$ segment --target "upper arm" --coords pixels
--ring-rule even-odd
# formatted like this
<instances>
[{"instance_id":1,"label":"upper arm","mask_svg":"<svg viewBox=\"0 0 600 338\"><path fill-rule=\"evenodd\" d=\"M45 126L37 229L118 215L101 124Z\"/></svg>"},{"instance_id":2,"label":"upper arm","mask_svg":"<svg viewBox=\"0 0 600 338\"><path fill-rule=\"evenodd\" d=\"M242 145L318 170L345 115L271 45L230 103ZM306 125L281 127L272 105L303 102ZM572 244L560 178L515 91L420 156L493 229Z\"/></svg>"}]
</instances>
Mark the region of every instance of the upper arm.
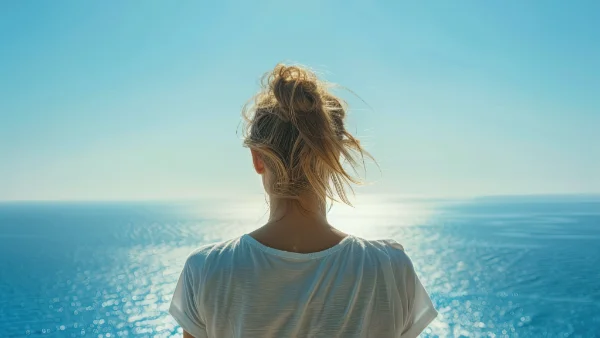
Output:
<instances>
[{"instance_id":1,"label":"upper arm","mask_svg":"<svg viewBox=\"0 0 600 338\"><path fill-rule=\"evenodd\" d=\"M195 338L195 337L186 331L184 329L183 334L183 338Z\"/></svg>"},{"instance_id":2,"label":"upper arm","mask_svg":"<svg viewBox=\"0 0 600 338\"><path fill-rule=\"evenodd\" d=\"M423 286L414 269L413 263L403 250L402 246L394 241L390 243L389 249L393 267L397 290L402 304L402 319L401 338L416 338L430 323L438 315L427 292Z\"/></svg>"},{"instance_id":3,"label":"upper arm","mask_svg":"<svg viewBox=\"0 0 600 338\"><path fill-rule=\"evenodd\" d=\"M401 337L404 338L416 338L433 320L437 315L437 313L428 294L411 265L410 271L407 271L405 282L406 286L406 292L408 304L407 308L408 312L405 321Z\"/></svg>"},{"instance_id":4,"label":"upper arm","mask_svg":"<svg viewBox=\"0 0 600 338\"><path fill-rule=\"evenodd\" d=\"M201 288L201 274L202 264L199 264L191 255L186 262L183 270L180 276L170 305L169 312L178 323L184 331L184 337L203 338L207 337L205 320L201 312L200 292Z\"/></svg>"}]
</instances>

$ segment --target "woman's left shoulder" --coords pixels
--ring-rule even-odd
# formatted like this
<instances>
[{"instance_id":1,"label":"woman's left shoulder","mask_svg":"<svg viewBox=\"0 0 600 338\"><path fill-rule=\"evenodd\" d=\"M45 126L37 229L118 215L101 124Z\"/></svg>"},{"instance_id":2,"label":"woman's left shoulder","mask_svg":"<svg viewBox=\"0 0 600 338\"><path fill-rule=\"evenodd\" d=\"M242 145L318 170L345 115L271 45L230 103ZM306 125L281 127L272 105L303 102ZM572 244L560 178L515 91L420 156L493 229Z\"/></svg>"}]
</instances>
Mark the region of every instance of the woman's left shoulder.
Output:
<instances>
[{"instance_id":1,"label":"woman's left shoulder","mask_svg":"<svg viewBox=\"0 0 600 338\"><path fill-rule=\"evenodd\" d=\"M186 264L195 265L204 265L208 261L230 253L238 246L239 242L239 237L231 239L203 245L199 247L190 253L186 261Z\"/></svg>"}]
</instances>

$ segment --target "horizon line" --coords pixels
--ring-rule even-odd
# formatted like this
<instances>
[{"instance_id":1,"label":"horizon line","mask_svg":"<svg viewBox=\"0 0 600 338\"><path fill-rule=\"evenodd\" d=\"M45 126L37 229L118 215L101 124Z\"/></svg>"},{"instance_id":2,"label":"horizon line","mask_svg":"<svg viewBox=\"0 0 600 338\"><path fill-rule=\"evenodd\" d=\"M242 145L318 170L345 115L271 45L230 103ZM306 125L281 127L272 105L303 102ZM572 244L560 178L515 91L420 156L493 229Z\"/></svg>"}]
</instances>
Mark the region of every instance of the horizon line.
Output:
<instances>
[{"instance_id":1,"label":"horizon line","mask_svg":"<svg viewBox=\"0 0 600 338\"><path fill-rule=\"evenodd\" d=\"M172 203L195 202L211 199L222 200L244 200L253 197L264 196L264 194L246 194L244 195L230 196L220 195L172 198L136 198L114 199L0 199L0 203L130 203L143 202L150 203L154 202L165 203ZM600 192L592 193L525 193L503 194L460 195L431 195L380 193L362 193L361 196L386 196L396 198L414 200L454 200L477 199L504 198L518 198L567 197L589 197L600 198Z\"/></svg>"}]
</instances>

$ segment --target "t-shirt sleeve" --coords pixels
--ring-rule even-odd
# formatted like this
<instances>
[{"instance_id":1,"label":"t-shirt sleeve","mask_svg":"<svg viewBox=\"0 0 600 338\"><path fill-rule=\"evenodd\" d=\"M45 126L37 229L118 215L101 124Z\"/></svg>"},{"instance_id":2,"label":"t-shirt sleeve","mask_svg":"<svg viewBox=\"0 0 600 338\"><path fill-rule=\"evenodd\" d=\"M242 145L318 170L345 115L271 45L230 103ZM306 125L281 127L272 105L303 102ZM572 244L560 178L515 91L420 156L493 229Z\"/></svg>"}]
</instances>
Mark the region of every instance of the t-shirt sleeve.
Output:
<instances>
[{"instance_id":1,"label":"t-shirt sleeve","mask_svg":"<svg viewBox=\"0 0 600 338\"><path fill-rule=\"evenodd\" d=\"M190 256L185 263L184 268L180 276L170 305L169 312L182 328L196 338L208 338L205 322L200 312L199 294L200 286L201 267L197 266L194 262L193 256Z\"/></svg>"},{"instance_id":2,"label":"t-shirt sleeve","mask_svg":"<svg viewBox=\"0 0 600 338\"><path fill-rule=\"evenodd\" d=\"M427 292L421 283L416 273L412 269L412 276L409 272L406 277L406 283L407 293L409 297L408 304L408 313L401 337L402 338L415 338L435 319L438 313L437 313Z\"/></svg>"},{"instance_id":3,"label":"t-shirt sleeve","mask_svg":"<svg viewBox=\"0 0 600 338\"><path fill-rule=\"evenodd\" d=\"M396 285L402 302L402 324L400 338L415 338L435 319L438 314L427 292L423 286L415 271L411 260L404 252L403 247L398 243L394 241L387 242L391 247L392 254L391 257L394 261Z\"/></svg>"}]
</instances>

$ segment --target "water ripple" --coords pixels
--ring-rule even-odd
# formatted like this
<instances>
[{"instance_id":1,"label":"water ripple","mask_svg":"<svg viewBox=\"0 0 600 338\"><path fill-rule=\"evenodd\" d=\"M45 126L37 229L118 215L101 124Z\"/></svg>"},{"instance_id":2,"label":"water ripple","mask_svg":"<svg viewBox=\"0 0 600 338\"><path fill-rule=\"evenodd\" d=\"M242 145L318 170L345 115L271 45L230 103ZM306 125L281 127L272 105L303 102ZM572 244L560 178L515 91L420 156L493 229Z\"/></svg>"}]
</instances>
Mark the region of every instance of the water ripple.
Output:
<instances>
[{"instance_id":1,"label":"water ripple","mask_svg":"<svg viewBox=\"0 0 600 338\"><path fill-rule=\"evenodd\" d=\"M600 331L600 279L598 242L600 234L600 203L537 203L532 204L471 201L440 204L403 201L372 201L352 212L333 212L332 221L343 229L368 238L392 237L404 244L441 315L427 330L424 336L439 337L592 337ZM169 337L181 335L181 330L167 314L169 302L184 260L190 252L201 244L224 239L243 233L256 226L264 213L248 206L227 211L213 202L199 205L105 204L0 205L0 256L12 258L0 261L0 337L42 336L47 337Z\"/></svg>"}]
</instances>

